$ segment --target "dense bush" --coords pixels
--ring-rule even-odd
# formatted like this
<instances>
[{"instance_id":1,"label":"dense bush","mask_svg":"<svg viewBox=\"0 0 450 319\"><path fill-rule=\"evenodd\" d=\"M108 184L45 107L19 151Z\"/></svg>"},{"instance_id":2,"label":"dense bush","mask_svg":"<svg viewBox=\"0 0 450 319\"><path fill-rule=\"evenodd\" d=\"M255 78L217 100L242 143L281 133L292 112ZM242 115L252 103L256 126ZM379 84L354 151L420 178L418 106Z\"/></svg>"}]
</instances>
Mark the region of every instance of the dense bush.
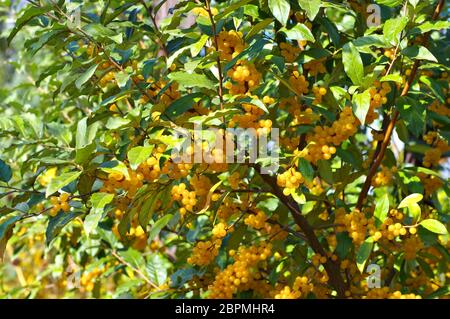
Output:
<instances>
[{"instance_id":1,"label":"dense bush","mask_svg":"<svg viewBox=\"0 0 450 319\"><path fill-rule=\"evenodd\" d=\"M449 199L448 177L449 99L449 53L445 2L428 0L328 1L314 0L172 1L66 1L38 0L23 2L0 1L1 26L0 111L0 253L5 260L0 264L0 297L251 298L444 298L449 292ZM231 145L210 150L214 141L230 142L230 128L241 128L256 135L259 143L269 135L269 155L253 161L249 150L243 163L224 161ZM192 133L200 124L205 142L196 139L182 162L172 154L192 136L182 137L181 132ZM279 157L279 168L270 168ZM203 149L203 158L193 159Z\"/></svg>"}]
</instances>

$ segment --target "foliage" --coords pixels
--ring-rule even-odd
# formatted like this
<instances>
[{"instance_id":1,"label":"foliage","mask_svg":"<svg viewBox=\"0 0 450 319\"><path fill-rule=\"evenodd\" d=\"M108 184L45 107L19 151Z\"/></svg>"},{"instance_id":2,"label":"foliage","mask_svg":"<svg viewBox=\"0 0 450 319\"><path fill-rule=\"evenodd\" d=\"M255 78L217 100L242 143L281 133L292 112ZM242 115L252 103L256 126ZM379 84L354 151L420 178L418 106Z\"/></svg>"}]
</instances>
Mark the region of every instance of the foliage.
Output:
<instances>
[{"instance_id":1,"label":"foliage","mask_svg":"<svg viewBox=\"0 0 450 319\"><path fill-rule=\"evenodd\" d=\"M21 5L0 0L0 56L4 57L0 70L0 251L5 260L0 266L0 297L195 298L435 298L448 296L449 222L448 151L449 125L448 28L443 1L375 1L381 11L381 25L369 26L368 1L273 0L179 1L168 11L165 1L85 1L73 2L42 0ZM241 163L224 163L225 149L217 149L199 163L189 158L180 164L172 154L181 140L174 135L182 128L192 133L195 123L202 124L202 133L221 128L218 139L226 139L225 128L253 128L259 137L280 128L279 169L266 175L267 158ZM382 287L368 287L367 265L380 266ZM194 146L208 152L204 144ZM80 25L74 18L80 12Z\"/></svg>"}]
</instances>

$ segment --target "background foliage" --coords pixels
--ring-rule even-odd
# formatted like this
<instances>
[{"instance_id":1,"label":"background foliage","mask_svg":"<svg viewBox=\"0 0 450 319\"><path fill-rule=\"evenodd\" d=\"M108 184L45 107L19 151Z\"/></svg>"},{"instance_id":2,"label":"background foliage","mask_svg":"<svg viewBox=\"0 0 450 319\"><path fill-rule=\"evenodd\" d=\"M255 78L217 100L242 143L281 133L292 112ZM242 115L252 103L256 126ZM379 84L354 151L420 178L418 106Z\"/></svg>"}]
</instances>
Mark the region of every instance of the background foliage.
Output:
<instances>
[{"instance_id":1,"label":"background foliage","mask_svg":"<svg viewBox=\"0 0 450 319\"><path fill-rule=\"evenodd\" d=\"M448 24L445 1L422 0L332 1L311 0L179 1L175 3L140 1L4 1L0 1L0 255L0 298L96 297L169 298L336 298L445 298L449 292L449 191L447 165L449 129ZM280 127L280 167L276 175L259 174L264 159L255 164L175 164L170 154L178 141L172 137L177 127L192 129L193 123L202 123L204 129L233 127L254 128L261 134ZM367 287L367 265L376 264L381 268L381 288ZM381 25L370 25L374 17L366 8L371 4L379 5ZM216 160L223 158L221 152L212 154ZM80 24L73 18L80 12Z\"/></svg>"}]
</instances>

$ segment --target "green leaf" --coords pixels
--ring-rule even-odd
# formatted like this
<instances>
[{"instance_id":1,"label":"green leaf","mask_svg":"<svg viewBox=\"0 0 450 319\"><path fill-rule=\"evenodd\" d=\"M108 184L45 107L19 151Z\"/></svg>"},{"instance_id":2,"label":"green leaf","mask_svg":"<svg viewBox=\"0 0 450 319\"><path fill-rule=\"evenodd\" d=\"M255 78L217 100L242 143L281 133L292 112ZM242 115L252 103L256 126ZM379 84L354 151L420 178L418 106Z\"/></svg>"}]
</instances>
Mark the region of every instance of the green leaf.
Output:
<instances>
[{"instance_id":1,"label":"green leaf","mask_svg":"<svg viewBox=\"0 0 450 319\"><path fill-rule=\"evenodd\" d=\"M13 29L9 35L7 39L7 43L10 44L10 43L15 36L23 27L27 23L34 18L43 14L50 10L49 9L48 7L38 7L33 6L26 8L26 11L17 19L15 27Z\"/></svg>"},{"instance_id":2,"label":"green leaf","mask_svg":"<svg viewBox=\"0 0 450 319\"><path fill-rule=\"evenodd\" d=\"M336 252L340 259L345 259L352 247L352 239L348 236L347 232L341 232L336 234L337 243Z\"/></svg>"},{"instance_id":3,"label":"green leaf","mask_svg":"<svg viewBox=\"0 0 450 319\"><path fill-rule=\"evenodd\" d=\"M154 148L154 144L149 146L138 146L133 148L129 150L127 155L131 168L134 170L143 162L147 160L150 156Z\"/></svg>"},{"instance_id":4,"label":"green leaf","mask_svg":"<svg viewBox=\"0 0 450 319\"><path fill-rule=\"evenodd\" d=\"M450 21L425 21L424 23L411 29L410 32L411 35L422 34L435 30L439 30L446 29L450 28Z\"/></svg>"},{"instance_id":5,"label":"green leaf","mask_svg":"<svg viewBox=\"0 0 450 319\"><path fill-rule=\"evenodd\" d=\"M112 117L110 118L109 118L105 126L106 128L110 130L115 130L124 127L130 123L131 121L131 120L119 117Z\"/></svg>"},{"instance_id":6,"label":"green leaf","mask_svg":"<svg viewBox=\"0 0 450 319\"><path fill-rule=\"evenodd\" d=\"M314 176L314 170L312 166L308 161L303 158L300 158L298 161L298 166L299 170L304 178L309 182L310 182L313 180Z\"/></svg>"},{"instance_id":7,"label":"green leaf","mask_svg":"<svg viewBox=\"0 0 450 319\"><path fill-rule=\"evenodd\" d=\"M207 41L209 38L209 36L204 34L200 38L196 43L189 45L191 54L192 57L196 57L200 52L205 45Z\"/></svg>"},{"instance_id":8,"label":"green leaf","mask_svg":"<svg viewBox=\"0 0 450 319\"><path fill-rule=\"evenodd\" d=\"M383 223L387 216L389 211L389 200L388 195L386 192L382 198L377 200L376 203L375 207L374 214L376 225L378 228Z\"/></svg>"},{"instance_id":9,"label":"green leaf","mask_svg":"<svg viewBox=\"0 0 450 319\"><path fill-rule=\"evenodd\" d=\"M87 120L89 120L85 117L79 121L77 126L76 143L76 149L80 149L90 144L94 141L98 128L100 124L99 122L94 123L88 127L87 124Z\"/></svg>"},{"instance_id":10,"label":"green leaf","mask_svg":"<svg viewBox=\"0 0 450 319\"><path fill-rule=\"evenodd\" d=\"M199 98L203 95L200 93L193 93L182 96L181 98L180 98L172 102L167 108L164 113L172 117L175 117L184 113L192 108L195 102L195 98Z\"/></svg>"},{"instance_id":11,"label":"green leaf","mask_svg":"<svg viewBox=\"0 0 450 319\"><path fill-rule=\"evenodd\" d=\"M290 10L290 6L289 1L285 0L268 0L268 5L271 12L276 19L284 26L285 26L289 17Z\"/></svg>"},{"instance_id":12,"label":"green leaf","mask_svg":"<svg viewBox=\"0 0 450 319\"><path fill-rule=\"evenodd\" d=\"M168 223L172 220L173 216L172 214L168 214L166 215L155 222L150 231L148 237L148 241L151 242L161 231Z\"/></svg>"},{"instance_id":13,"label":"green leaf","mask_svg":"<svg viewBox=\"0 0 450 319\"><path fill-rule=\"evenodd\" d=\"M165 283L167 279L167 275L168 263L160 254L152 254L147 257L147 259L146 270L150 280L151 281L157 285L161 285Z\"/></svg>"},{"instance_id":14,"label":"green leaf","mask_svg":"<svg viewBox=\"0 0 450 319\"><path fill-rule=\"evenodd\" d=\"M266 113L270 113L269 112L267 108L263 102L257 98L250 97L246 97L238 100L239 103L246 102L258 107Z\"/></svg>"},{"instance_id":15,"label":"green leaf","mask_svg":"<svg viewBox=\"0 0 450 319\"><path fill-rule=\"evenodd\" d=\"M421 82L428 86L429 88L433 93L439 100L441 103L445 103L445 96L443 92L443 89L436 80L430 77L423 75L419 77L420 82Z\"/></svg>"},{"instance_id":16,"label":"green leaf","mask_svg":"<svg viewBox=\"0 0 450 319\"><path fill-rule=\"evenodd\" d=\"M49 221L46 231L46 245L49 245L54 238L58 235L64 226L65 226L71 221L75 218L80 215L80 213L74 212L62 212L53 217L50 218Z\"/></svg>"},{"instance_id":17,"label":"green leaf","mask_svg":"<svg viewBox=\"0 0 450 319\"><path fill-rule=\"evenodd\" d=\"M301 8L305 11L308 17L311 21L314 20L320 9L322 4L322 1L318 0L298 0L298 3Z\"/></svg>"},{"instance_id":18,"label":"green leaf","mask_svg":"<svg viewBox=\"0 0 450 319\"><path fill-rule=\"evenodd\" d=\"M143 201L143 204L138 214L138 219L140 224L143 229L146 229L147 226L152 217L156 207L157 201L160 196L160 193L150 193L148 197Z\"/></svg>"},{"instance_id":19,"label":"green leaf","mask_svg":"<svg viewBox=\"0 0 450 319\"><path fill-rule=\"evenodd\" d=\"M426 60L430 61L435 62L437 63L438 61L434 56L426 47L422 46L416 46L411 46L406 48L401 51L402 54L412 59L422 60Z\"/></svg>"},{"instance_id":20,"label":"green leaf","mask_svg":"<svg viewBox=\"0 0 450 319\"><path fill-rule=\"evenodd\" d=\"M117 43L117 44L121 44L123 39L122 33L121 32L117 32L100 24L95 23L91 23L84 26L83 25L83 30L95 39L101 41L105 41L103 40L109 39Z\"/></svg>"},{"instance_id":21,"label":"green leaf","mask_svg":"<svg viewBox=\"0 0 450 319\"><path fill-rule=\"evenodd\" d=\"M236 3L226 6L227 7L213 18L215 19L213 20L218 21L225 17L229 14L233 12L236 12L238 9L252 1L253 0L241 0L237 2Z\"/></svg>"},{"instance_id":22,"label":"green leaf","mask_svg":"<svg viewBox=\"0 0 450 319\"><path fill-rule=\"evenodd\" d=\"M285 28L287 27L283 27L278 31L285 33L287 38L291 39L292 40L306 40L311 42L315 42L315 38L311 32L304 24L299 23L290 29Z\"/></svg>"},{"instance_id":23,"label":"green leaf","mask_svg":"<svg viewBox=\"0 0 450 319\"><path fill-rule=\"evenodd\" d=\"M356 116L362 124L364 124L368 111L369 111L371 98L369 90L367 90L362 93L354 94L352 99L353 111Z\"/></svg>"},{"instance_id":24,"label":"green leaf","mask_svg":"<svg viewBox=\"0 0 450 319\"><path fill-rule=\"evenodd\" d=\"M376 34L370 34L372 35L368 35L361 37L360 37L353 41L353 43L357 49L361 52L370 53L374 52L373 51L371 47L373 46L378 48L382 48L390 46L390 45L386 43L385 39L382 35Z\"/></svg>"},{"instance_id":25,"label":"green leaf","mask_svg":"<svg viewBox=\"0 0 450 319\"><path fill-rule=\"evenodd\" d=\"M202 74L193 73L191 74L184 72L173 72L168 75L168 76L171 80L175 81L181 85L185 87L202 87L211 89L214 88L214 83L210 80L208 79L206 75Z\"/></svg>"},{"instance_id":26,"label":"green leaf","mask_svg":"<svg viewBox=\"0 0 450 319\"><path fill-rule=\"evenodd\" d=\"M410 216L411 217L413 222L415 222L419 220L421 216L421 207L416 203L411 203L408 207L408 216Z\"/></svg>"},{"instance_id":27,"label":"green leaf","mask_svg":"<svg viewBox=\"0 0 450 319\"><path fill-rule=\"evenodd\" d=\"M7 184L12 177L12 171L9 165L7 165L4 161L0 159L0 181L6 182Z\"/></svg>"},{"instance_id":28,"label":"green leaf","mask_svg":"<svg viewBox=\"0 0 450 319\"><path fill-rule=\"evenodd\" d=\"M390 75L386 75L382 77L381 76L380 82L384 82L389 81L400 83L400 84L403 83L403 77L399 74L388 74Z\"/></svg>"},{"instance_id":29,"label":"green leaf","mask_svg":"<svg viewBox=\"0 0 450 319\"><path fill-rule=\"evenodd\" d=\"M342 56L344 67L345 72L352 81L354 85L362 86L364 83L364 68L360 54L356 48L350 41L343 46L343 52Z\"/></svg>"},{"instance_id":30,"label":"green leaf","mask_svg":"<svg viewBox=\"0 0 450 319\"><path fill-rule=\"evenodd\" d=\"M141 253L138 251L131 248L127 249L129 250L119 252L119 254L123 259L126 262L136 269L143 269L145 265L145 260Z\"/></svg>"},{"instance_id":31,"label":"green leaf","mask_svg":"<svg viewBox=\"0 0 450 319\"><path fill-rule=\"evenodd\" d=\"M374 244L373 242L373 238L369 236L362 244L358 250L356 254L356 261L358 269L361 273L363 273L365 265L371 253Z\"/></svg>"},{"instance_id":32,"label":"green leaf","mask_svg":"<svg viewBox=\"0 0 450 319\"><path fill-rule=\"evenodd\" d=\"M15 225L15 223L21 219L21 216L17 215L18 216L12 216L8 218L3 220L0 224L0 261L3 261L3 257L6 246L9 239L10 239L13 234L13 229Z\"/></svg>"},{"instance_id":33,"label":"green leaf","mask_svg":"<svg viewBox=\"0 0 450 319\"><path fill-rule=\"evenodd\" d=\"M403 2L403 0L375 0L376 3L390 7L395 7L401 5Z\"/></svg>"},{"instance_id":34,"label":"green leaf","mask_svg":"<svg viewBox=\"0 0 450 319\"><path fill-rule=\"evenodd\" d=\"M304 194L297 189L296 191L292 192L291 193L292 198L299 204L302 205L306 203L306 198Z\"/></svg>"},{"instance_id":35,"label":"green leaf","mask_svg":"<svg viewBox=\"0 0 450 319\"><path fill-rule=\"evenodd\" d=\"M320 177L324 180L329 184L333 184L334 182L332 170L331 166L330 161L324 160L319 160L317 163Z\"/></svg>"},{"instance_id":36,"label":"green leaf","mask_svg":"<svg viewBox=\"0 0 450 319\"><path fill-rule=\"evenodd\" d=\"M75 82L76 87L79 89L92 77L96 70L98 66L98 64L94 64L81 75Z\"/></svg>"},{"instance_id":37,"label":"green leaf","mask_svg":"<svg viewBox=\"0 0 450 319\"><path fill-rule=\"evenodd\" d=\"M128 82L130 78L130 74L127 72L125 71L115 72L115 78L119 87L122 88L124 88Z\"/></svg>"},{"instance_id":38,"label":"green leaf","mask_svg":"<svg viewBox=\"0 0 450 319\"><path fill-rule=\"evenodd\" d=\"M84 164L93 154L96 148L94 141L97 132L101 122L96 122L92 124L88 127L87 124L87 118L83 118L83 119L79 121L77 126L76 141L76 154L75 161L79 164Z\"/></svg>"},{"instance_id":39,"label":"green leaf","mask_svg":"<svg viewBox=\"0 0 450 319\"><path fill-rule=\"evenodd\" d=\"M423 198L423 195L419 193L413 193L402 200L398 206L399 209L402 208L410 206L412 204L420 202Z\"/></svg>"},{"instance_id":40,"label":"green leaf","mask_svg":"<svg viewBox=\"0 0 450 319\"><path fill-rule=\"evenodd\" d=\"M434 233L441 234L447 234L448 232L445 225L438 221L439 220L431 219L426 219L420 222L420 224L421 226Z\"/></svg>"},{"instance_id":41,"label":"green leaf","mask_svg":"<svg viewBox=\"0 0 450 319\"><path fill-rule=\"evenodd\" d=\"M91 201L92 207L90 213L86 217L83 224L87 236L96 228L103 215L104 209L107 204L111 203L114 198L114 194L102 193L94 193L91 197Z\"/></svg>"},{"instance_id":42,"label":"green leaf","mask_svg":"<svg viewBox=\"0 0 450 319\"><path fill-rule=\"evenodd\" d=\"M408 18L406 17L397 17L399 18L390 19L385 22L383 28L383 33L385 40L393 46L397 45L400 38L400 35L403 30L406 26L408 22Z\"/></svg>"},{"instance_id":43,"label":"green leaf","mask_svg":"<svg viewBox=\"0 0 450 319\"><path fill-rule=\"evenodd\" d=\"M231 233L231 234L228 238L226 243L226 247L231 250L232 249L237 249L242 242L242 240L244 237L247 231L247 229L246 225L242 224L239 225L239 226L235 228L235 231Z\"/></svg>"},{"instance_id":44,"label":"green leaf","mask_svg":"<svg viewBox=\"0 0 450 319\"><path fill-rule=\"evenodd\" d=\"M64 187L79 177L81 173L80 171L76 171L72 172L67 172L53 178L48 185L46 190L46 194L45 196L47 197Z\"/></svg>"},{"instance_id":45,"label":"green leaf","mask_svg":"<svg viewBox=\"0 0 450 319\"><path fill-rule=\"evenodd\" d=\"M245 35L245 39L248 39L257 34L260 34L261 31L273 22L273 18L268 18L258 23L251 27L250 31Z\"/></svg>"}]
</instances>

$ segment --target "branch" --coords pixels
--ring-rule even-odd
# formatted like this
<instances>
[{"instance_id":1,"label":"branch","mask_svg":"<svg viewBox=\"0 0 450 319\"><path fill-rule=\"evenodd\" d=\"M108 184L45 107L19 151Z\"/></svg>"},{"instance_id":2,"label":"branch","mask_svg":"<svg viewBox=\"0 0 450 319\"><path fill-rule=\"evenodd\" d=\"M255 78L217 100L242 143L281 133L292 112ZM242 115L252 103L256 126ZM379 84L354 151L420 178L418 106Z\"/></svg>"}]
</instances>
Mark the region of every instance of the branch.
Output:
<instances>
[{"instance_id":1,"label":"branch","mask_svg":"<svg viewBox=\"0 0 450 319\"><path fill-rule=\"evenodd\" d=\"M300 228L306 237L308 243L314 251L314 252L327 257L327 253L316 236L313 229L306 219L301 213L300 209L297 203L290 197L285 196L277 184L275 177L265 174L260 174L261 178L273 189L273 194L277 196L280 200L290 211L296 223ZM346 285L340 273L339 263L333 261L328 257L324 267L329 276L331 286L336 290L338 297L343 298L345 297ZM260 166L256 164L251 165L256 168L259 173L260 171Z\"/></svg>"},{"instance_id":2,"label":"branch","mask_svg":"<svg viewBox=\"0 0 450 319\"><path fill-rule=\"evenodd\" d=\"M396 122L399 116L399 112L400 111L396 110L392 118L384 131L384 135L385 135L378 154L369 171L366 178L365 182L363 186L356 205L356 209L362 210L361 209L366 198L371 184L371 181L374 176L384 157L387 148L390 143L392 133L395 127ZM410 76L401 93L400 96L406 96L416 76L418 68L420 64L420 60L415 60ZM436 20L439 16L444 6L445 0L440 0L437 5L432 16L432 20ZM428 32L425 36L424 46L426 46L428 39Z\"/></svg>"}]
</instances>

